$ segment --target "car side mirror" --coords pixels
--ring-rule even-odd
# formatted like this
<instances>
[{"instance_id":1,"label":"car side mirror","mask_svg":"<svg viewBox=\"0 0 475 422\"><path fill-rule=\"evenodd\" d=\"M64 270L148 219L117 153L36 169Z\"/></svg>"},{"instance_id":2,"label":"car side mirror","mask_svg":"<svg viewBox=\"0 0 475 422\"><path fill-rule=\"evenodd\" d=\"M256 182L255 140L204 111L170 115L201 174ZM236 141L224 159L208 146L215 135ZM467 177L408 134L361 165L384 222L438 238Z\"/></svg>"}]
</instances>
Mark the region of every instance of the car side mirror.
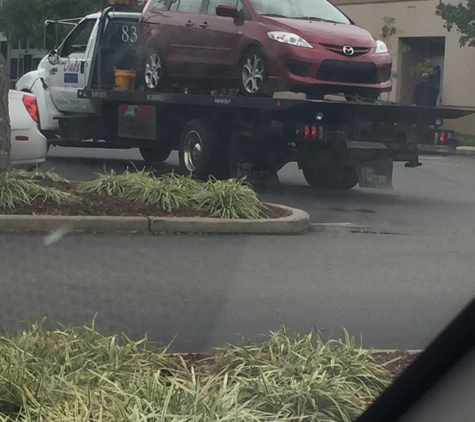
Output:
<instances>
[{"instance_id":1,"label":"car side mirror","mask_svg":"<svg viewBox=\"0 0 475 422\"><path fill-rule=\"evenodd\" d=\"M237 8L236 7L236 6L224 4L223 4L216 6L216 12L217 16L233 18L237 17L239 13Z\"/></svg>"},{"instance_id":2,"label":"car side mirror","mask_svg":"<svg viewBox=\"0 0 475 422\"><path fill-rule=\"evenodd\" d=\"M57 47L58 34L57 31L57 26L55 21L51 21L47 20L45 23L44 42L44 48L47 50L51 51L56 49Z\"/></svg>"}]
</instances>

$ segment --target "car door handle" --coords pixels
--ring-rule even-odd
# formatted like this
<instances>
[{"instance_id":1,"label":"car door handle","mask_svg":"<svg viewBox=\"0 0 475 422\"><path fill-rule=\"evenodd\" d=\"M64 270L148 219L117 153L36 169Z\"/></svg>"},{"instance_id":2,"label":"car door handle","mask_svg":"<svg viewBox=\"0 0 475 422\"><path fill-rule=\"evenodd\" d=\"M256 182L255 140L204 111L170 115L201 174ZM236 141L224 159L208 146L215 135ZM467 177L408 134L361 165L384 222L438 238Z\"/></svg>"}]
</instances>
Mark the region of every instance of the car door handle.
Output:
<instances>
[{"instance_id":1,"label":"car door handle","mask_svg":"<svg viewBox=\"0 0 475 422\"><path fill-rule=\"evenodd\" d=\"M203 22L203 23L199 25L199 27L204 28L208 28L209 26L210 25L206 22Z\"/></svg>"},{"instance_id":2,"label":"car door handle","mask_svg":"<svg viewBox=\"0 0 475 422\"><path fill-rule=\"evenodd\" d=\"M185 26L190 27L194 26L194 23L190 20L186 22L185 25Z\"/></svg>"}]
</instances>

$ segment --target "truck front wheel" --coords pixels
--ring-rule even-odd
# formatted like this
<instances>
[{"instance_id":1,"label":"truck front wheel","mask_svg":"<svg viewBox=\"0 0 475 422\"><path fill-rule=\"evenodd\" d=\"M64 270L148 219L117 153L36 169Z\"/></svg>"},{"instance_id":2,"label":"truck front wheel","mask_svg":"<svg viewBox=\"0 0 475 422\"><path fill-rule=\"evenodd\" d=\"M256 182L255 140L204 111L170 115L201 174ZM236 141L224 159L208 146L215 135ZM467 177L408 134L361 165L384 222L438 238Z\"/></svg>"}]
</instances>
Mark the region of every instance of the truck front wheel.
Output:
<instances>
[{"instance_id":1,"label":"truck front wheel","mask_svg":"<svg viewBox=\"0 0 475 422\"><path fill-rule=\"evenodd\" d=\"M210 122L203 119L193 119L186 124L181 134L179 149L179 160L181 169L187 174L191 174L200 179L205 179L212 174L219 178L228 177L229 171L229 161L218 145L219 139L218 133Z\"/></svg>"},{"instance_id":2,"label":"truck front wheel","mask_svg":"<svg viewBox=\"0 0 475 422\"><path fill-rule=\"evenodd\" d=\"M303 174L308 184L314 188L321 189L325 189L348 190L353 188L358 182L357 175L354 166L343 166L322 170L318 170L311 167L303 167Z\"/></svg>"},{"instance_id":3,"label":"truck front wheel","mask_svg":"<svg viewBox=\"0 0 475 422\"><path fill-rule=\"evenodd\" d=\"M158 149L140 148L140 152L143 158L146 162L155 162L157 163L166 161L169 157L171 153L171 149Z\"/></svg>"}]
</instances>

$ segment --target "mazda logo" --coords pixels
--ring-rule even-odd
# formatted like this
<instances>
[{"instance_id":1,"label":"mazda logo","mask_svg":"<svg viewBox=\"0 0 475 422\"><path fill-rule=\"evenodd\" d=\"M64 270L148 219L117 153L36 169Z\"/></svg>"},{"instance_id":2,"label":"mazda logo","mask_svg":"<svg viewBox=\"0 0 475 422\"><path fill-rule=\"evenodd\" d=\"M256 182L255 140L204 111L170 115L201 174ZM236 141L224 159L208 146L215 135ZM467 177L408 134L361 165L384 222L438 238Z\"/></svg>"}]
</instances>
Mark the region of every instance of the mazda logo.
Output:
<instances>
[{"instance_id":1,"label":"mazda logo","mask_svg":"<svg viewBox=\"0 0 475 422\"><path fill-rule=\"evenodd\" d=\"M348 56L350 56L354 55L354 48L350 46L344 46L343 49L343 53Z\"/></svg>"}]
</instances>

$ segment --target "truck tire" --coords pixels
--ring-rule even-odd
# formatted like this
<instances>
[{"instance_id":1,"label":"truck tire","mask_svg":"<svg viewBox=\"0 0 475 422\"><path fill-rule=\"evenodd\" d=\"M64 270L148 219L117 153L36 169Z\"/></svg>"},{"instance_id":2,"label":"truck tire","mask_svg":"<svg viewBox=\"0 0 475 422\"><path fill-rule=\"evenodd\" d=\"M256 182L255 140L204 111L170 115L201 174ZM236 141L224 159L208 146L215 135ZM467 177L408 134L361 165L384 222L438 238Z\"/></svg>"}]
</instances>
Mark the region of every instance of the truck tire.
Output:
<instances>
[{"instance_id":1,"label":"truck tire","mask_svg":"<svg viewBox=\"0 0 475 422\"><path fill-rule=\"evenodd\" d=\"M351 189L357 185L358 181L357 175L354 166L346 166L343 168L335 168L319 171L310 167L303 168L303 174L307 182L311 187L319 189L324 189L347 190Z\"/></svg>"},{"instance_id":2,"label":"truck tire","mask_svg":"<svg viewBox=\"0 0 475 422\"><path fill-rule=\"evenodd\" d=\"M229 177L229 161L226 154L221 149L218 143L219 139L218 133L211 123L203 119L193 119L187 123L183 129L180 137L179 152L179 160L182 171L186 174L191 174L200 179L206 179L211 175L221 178Z\"/></svg>"},{"instance_id":3,"label":"truck tire","mask_svg":"<svg viewBox=\"0 0 475 422\"><path fill-rule=\"evenodd\" d=\"M158 149L140 148L140 152L143 158L146 162L155 162L157 163L166 161L169 157L171 153L171 149Z\"/></svg>"}]
</instances>

